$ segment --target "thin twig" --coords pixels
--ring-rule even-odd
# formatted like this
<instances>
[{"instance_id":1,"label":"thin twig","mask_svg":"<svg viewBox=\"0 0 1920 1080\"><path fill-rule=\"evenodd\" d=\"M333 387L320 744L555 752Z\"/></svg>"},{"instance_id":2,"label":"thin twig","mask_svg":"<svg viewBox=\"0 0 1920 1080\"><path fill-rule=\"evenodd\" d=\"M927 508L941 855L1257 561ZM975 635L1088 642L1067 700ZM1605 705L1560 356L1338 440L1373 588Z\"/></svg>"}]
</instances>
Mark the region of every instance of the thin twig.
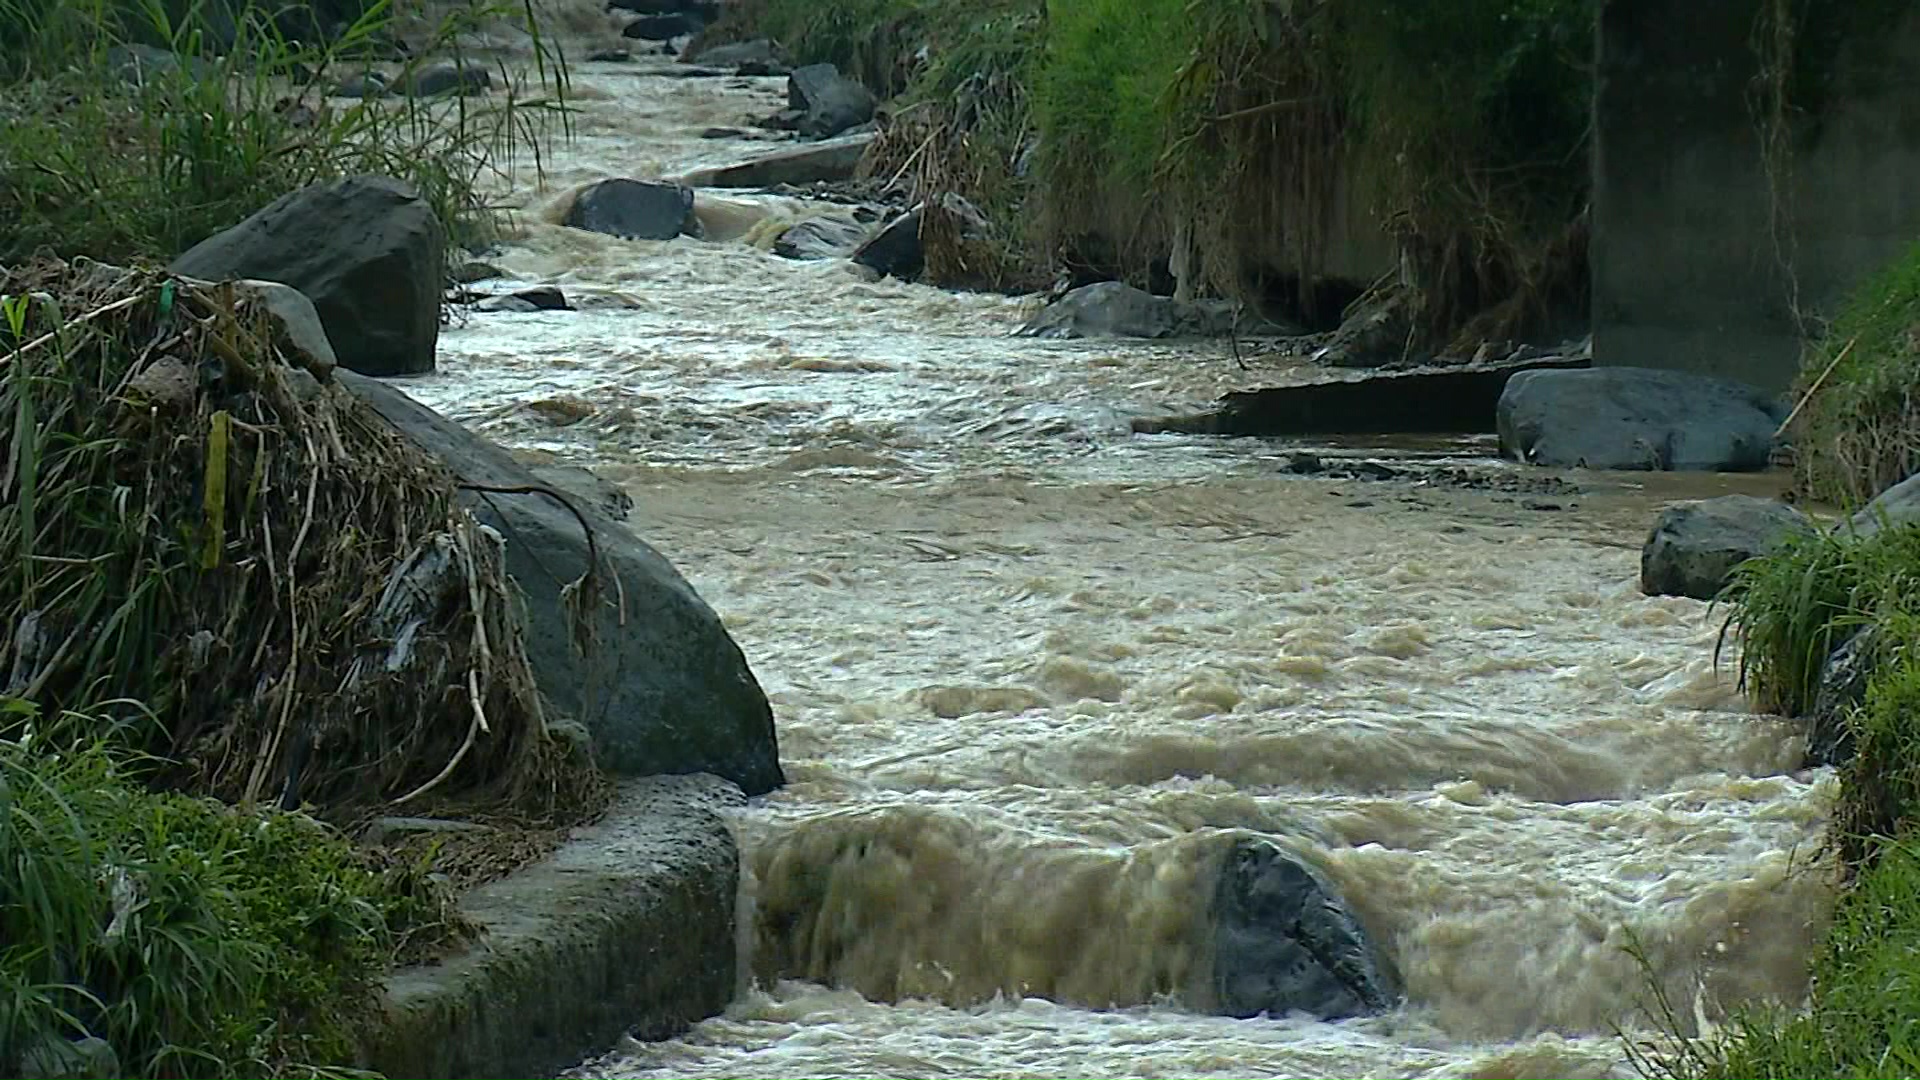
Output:
<instances>
[{"instance_id":1,"label":"thin twig","mask_svg":"<svg viewBox=\"0 0 1920 1080\"><path fill-rule=\"evenodd\" d=\"M56 339L66 330L110 313L129 307L145 298L145 293L136 293L66 321L56 328L11 351L5 356L0 358L0 366L4 366L18 357L42 347Z\"/></svg>"},{"instance_id":2,"label":"thin twig","mask_svg":"<svg viewBox=\"0 0 1920 1080\"><path fill-rule=\"evenodd\" d=\"M1858 340L1857 336L1851 340L1846 345L1804 394L1774 434L1776 439L1783 435L1805 406L1837 367L1852 351Z\"/></svg>"}]
</instances>

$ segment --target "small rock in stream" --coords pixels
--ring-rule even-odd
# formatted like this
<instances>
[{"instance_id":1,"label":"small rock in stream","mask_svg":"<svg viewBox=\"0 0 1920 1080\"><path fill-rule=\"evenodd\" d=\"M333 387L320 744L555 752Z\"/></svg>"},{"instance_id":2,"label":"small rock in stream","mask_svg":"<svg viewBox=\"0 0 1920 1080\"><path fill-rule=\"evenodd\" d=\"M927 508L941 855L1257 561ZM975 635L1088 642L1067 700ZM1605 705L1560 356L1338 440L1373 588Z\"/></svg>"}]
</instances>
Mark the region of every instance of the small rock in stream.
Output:
<instances>
[{"instance_id":1,"label":"small rock in stream","mask_svg":"<svg viewBox=\"0 0 1920 1080\"><path fill-rule=\"evenodd\" d=\"M669 240L683 234L698 237L703 232L694 211L694 194L690 186L616 178L594 184L580 191L563 222L566 226L628 239Z\"/></svg>"},{"instance_id":2,"label":"small rock in stream","mask_svg":"<svg viewBox=\"0 0 1920 1080\"><path fill-rule=\"evenodd\" d=\"M877 103L872 93L864 86L842 75L834 65L823 63L804 66L794 70L789 77L789 108L795 128L804 135L815 138L831 137L868 122L873 118Z\"/></svg>"},{"instance_id":3,"label":"small rock in stream","mask_svg":"<svg viewBox=\"0 0 1920 1080\"><path fill-rule=\"evenodd\" d=\"M562 290L554 286L539 286L504 295L487 298L477 305L479 310L487 312L507 312L524 313L538 311L567 311L574 310Z\"/></svg>"}]
</instances>

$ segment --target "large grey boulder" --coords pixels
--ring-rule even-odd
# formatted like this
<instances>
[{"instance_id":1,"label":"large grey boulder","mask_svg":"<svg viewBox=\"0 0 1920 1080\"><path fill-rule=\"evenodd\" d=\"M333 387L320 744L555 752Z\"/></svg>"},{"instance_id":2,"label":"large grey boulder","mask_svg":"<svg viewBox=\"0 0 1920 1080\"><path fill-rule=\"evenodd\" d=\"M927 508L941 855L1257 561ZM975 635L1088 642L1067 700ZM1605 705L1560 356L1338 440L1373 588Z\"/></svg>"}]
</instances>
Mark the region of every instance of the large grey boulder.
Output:
<instances>
[{"instance_id":1,"label":"large grey boulder","mask_svg":"<svg viewBox=\"0 0 1920 1080\"><path fill-rule=\"evenodd\" d=\"M1393 1007L1400 997L1397 975L1375 947L1334 886L1303 861L1268 841L1248 838L1237 841L1224 858L1213 901L1215 964L1213 987L1217 1012L1237 1017L1303 1012L1325 1020L1373 1014Z\"/></svg>"},{"instance_id":2,"label":"large grey boulder","mask_svg":"<svg viewBox=\"0 0 1920 1080\"><path fill-rule=\"evenodd\" d=\"M182 276L209 280L256 279L290 285L312 301L341 367L367 375L386 376L426 373L434 369L444 278L445 232L432 209L409 185L387 177L357 176L308 187L285 195L238 224L199 243L173 261L170 270Z\"/></svg>"},{"instance_id":3,"label":"large grey boulder","mask_svg":"<svg viewBox=\"0 0 1920 1080\"><path fill-rule=\"evenodd\" d=\"M591 731L597 762L614 773L632 775L711 773L737 784L749 794L762 794L784 783L771 709L744 656L719 619L668 560L589 500L570 499L573 510L548 494L462 491L462 504L506 539L506 567L526 600L525 647L539 687L553 705ZM541 479L502 448L458 426L390 385L342 372L340 380L412 442L445 463L461 483L502 489L540 485ZM594 650L584 657L575 647L562 590L588 568L590 551L580 518L591 531L605 570L616 576L593 601Z\"/></svg>"},{"instance_id":4,"label":"large grey boulder","mask_svg":"<svg viewBox=\"0 0 1920 1080\"><path fill-rule=\"evenodd\" d=\"M1742 495L1733 495L1669 506L1661 512L1642 549L1641 591L1650 596L1683 596L1701 600L1715 600L1740 562L1772 552L1793 536L1811 534L1815 528L1809 519L1795 508L1779 501Z\"/></svg>"},{"instance_id":5,"label":"large grey boulder","mask_svg":"<svg viewBox=\"0 0 1920 1080\"><path fill-rule=\"evenodd\" d=\"M795 126L803 135L818 138L831 137L873 119L877 103L872 93L859 83L844 76L829 62L798 67L789 75L789 109L796 113Z\"/></svg>"},{"instance_id":6,"label":"large grey boulder","mask_svg":"<svg viewBox=\"0 0 1920 1080\"><path fill-rule=\"evenodd\" d=\"M683 234L701 235L701 227L694 213L694 192L682 185L617 178L598 182L579 192L563 223L570 227L631 239L668 240Z\"/></svg>"},{"instance_id":7,"label":"large grey boulder","mask_svg":"<svg viewBox=\"0 0 1920 1080\"><path fill-rule=\"evenodd\" d=\"M1920 522L1920 473L1888 488L1850 517L1844 531L1860 538L1872 536L1884 526L1898 527Z\"/></svg>"},{"instance_id":8,"label":"large grey boulder","mask_svg":"<svg viewBox=\"0 0 1920 1080\"><path fill-rule=\"evenodd\" d=\"M1496 412L1501 453L1519 461L1551 467L1649 471L1759 471L1769 466L1777 429L1786 414L1779 400L1746 384L1683 372L1629 367L1599 367L1588 369L1522 371L1508 380Z\"/></svg>"}]
</instances>

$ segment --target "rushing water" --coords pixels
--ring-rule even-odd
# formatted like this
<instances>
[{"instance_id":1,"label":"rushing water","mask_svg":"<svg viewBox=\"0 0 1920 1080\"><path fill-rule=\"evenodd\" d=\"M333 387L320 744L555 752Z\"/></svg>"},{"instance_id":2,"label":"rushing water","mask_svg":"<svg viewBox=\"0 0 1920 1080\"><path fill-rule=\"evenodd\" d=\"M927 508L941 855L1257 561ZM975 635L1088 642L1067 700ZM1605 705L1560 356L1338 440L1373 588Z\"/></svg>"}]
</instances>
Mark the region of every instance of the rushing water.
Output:
<instances>
[{"instance_id":1,"label":"rushing water","mask_svg":"<svg viewBox=\"0 0 1920 1080\"><path fill-rule=\"evenodd\" d=\"M1287 475L1289 446L1129 433L1128 417L1180 411L1277 373L1240 371L1224 347L1010 339L1033 302L868 279L843 262L787 262L763 250L765 223L813 212L800 200L701 192L710 241L628 242L552 225L570 189L605 176L657 177L738 159L764 145L698 137L779 107L783 80L665 78L656 60L576 70L579 138L552 160L544 193L523 176L521 231L492 259L520 283L559 283L582 311L476 315L443 335L439 374L407 384L426 402L523 450L596 467L632 491L636 529L675 561L727 621L773 701L792 784L737 816L745 863L742 993L729 1012L668 1043L632 1046L580 1069L581 1076L1606 1076L1624 1068L1615 1025L1635 1025L1648 988L1634 945L1688 1017L1757 997L1798 998L1825 888L1803 867L1822 826L1830 777L1790 771L1802 749L1790 725L1746 713L1706 604L1637 593L1637 542L1664 499L1719 492L1729 480L1586 475L1552 495ZM1333 1024L1294 1019L1229 1020L1190 1012L1206 962L1200 903L1224 844L1248 832L1274 837L1327 870L1399 965L1410 1001L1393 1015ZM1511 480L1480 440L1376 454L1446 462Z\"/></svg>"}]
</instances>

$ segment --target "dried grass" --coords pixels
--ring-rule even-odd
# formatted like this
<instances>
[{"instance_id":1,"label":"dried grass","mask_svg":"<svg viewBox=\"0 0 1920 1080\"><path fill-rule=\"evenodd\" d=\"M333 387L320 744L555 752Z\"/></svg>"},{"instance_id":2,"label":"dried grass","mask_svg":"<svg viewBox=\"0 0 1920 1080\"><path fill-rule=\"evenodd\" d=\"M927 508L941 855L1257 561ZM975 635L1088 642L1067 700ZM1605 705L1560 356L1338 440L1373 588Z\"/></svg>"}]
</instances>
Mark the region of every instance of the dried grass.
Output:
<instances>
[{"instance_id":1,"label":"dried grass","mask_svg":"<svg viewBox=\"0 0 1920 1080\"><path fill-rule=\"evenodd\" d=\"M500 541L457 506L452 476L341 387L299 366L305 359L243 290L84 262L46 262L0 274L0 536L9 568L0 580L0 694L37 701L43 709L122 717L119 736L164 762L155 780L247 804L292 793L338 821L390 806L499 813L538 823L577 820L604 804L605 784L548 729L520 638L519 599L503 569ZM143 723L117 700L140 700L158 723Z\"/></svg>"}]
</instances>

